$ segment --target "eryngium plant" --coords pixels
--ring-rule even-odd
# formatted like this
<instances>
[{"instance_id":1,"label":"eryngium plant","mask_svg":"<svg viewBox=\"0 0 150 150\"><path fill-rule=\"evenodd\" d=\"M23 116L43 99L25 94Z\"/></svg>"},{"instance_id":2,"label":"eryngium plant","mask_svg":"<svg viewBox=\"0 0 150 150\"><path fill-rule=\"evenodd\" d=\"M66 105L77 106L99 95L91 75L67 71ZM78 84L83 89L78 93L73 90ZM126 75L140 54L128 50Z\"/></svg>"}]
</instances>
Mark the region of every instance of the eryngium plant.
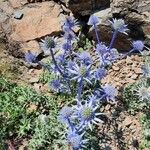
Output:
<instances>
[{"instance_id":1,"label":"eryngium plant","mask_svg":"<svg viewBox=\"0 0 150 150\"><path fill-rule=\"evenodd\" d=\"M64 39L64 43L59 45L56 38L52 37L46 37L40 44L43 51L45 55L50 55L52 62L51 66L45 65L39 62L52 73L57 77L50 83L51 88L54 92L71 94L74 100L74 102L67 106L64 106L61 110L58 117L59 121L66 125L68 131L66 135L66 139L69 146L74 150L78 150L83 149L88 141L88 139L85 139L85 134L88 128L92 130L92 125L94 124L103 123L103 120L99 117L103 114L99 112L99 108L102 101L115 102L115 99L119 92L113 86L108 84L104 85L101 85L100 81L107 73L106 66L110 65L120 57L118 50L112 47L118 32L126 34L127 29L127 25L125 24L124 20L120 19L113 19L113 21L110 21L113 31L112 39L110 45L106 45L105 43L101 42L98 33L98 26L100 23L100 19L93 15L89 18L88 24L94 27L97 39L97 43L95 49L99 61L99 65L95 68L95 60L91 56L89 52L84 52L80 53L74 50L73 45L74 41L78 41L79 40L74 32L74 28L78 23L71 17L67 17L62 28L64 33L63 37ZM134 41L133 44L133 49L129 53L135 51L142 51L144 47L143 41ZM35 59L35 55L31 55L31 53L26 55L26 60L29 62L34 63ZM124 55L125 57L128 53Z\"/></svg>"}]
</instances>

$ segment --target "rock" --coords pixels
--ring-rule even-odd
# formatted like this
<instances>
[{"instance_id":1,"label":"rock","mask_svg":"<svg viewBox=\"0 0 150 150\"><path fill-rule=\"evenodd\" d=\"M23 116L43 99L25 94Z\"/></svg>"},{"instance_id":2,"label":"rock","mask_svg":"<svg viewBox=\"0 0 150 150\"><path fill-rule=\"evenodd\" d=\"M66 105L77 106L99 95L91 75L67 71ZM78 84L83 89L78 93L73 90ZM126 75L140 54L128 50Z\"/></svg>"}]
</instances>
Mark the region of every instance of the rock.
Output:
<instances>
[{"instance_id":1,"label":"rock","mask_svg":"<svg viewBox=\"0 0 150 150\"><path fill-rule=\"evenodd\" d=\"M128 65L133 63L132 59L130 58L132 57L127 56L126 61L126 62Z\"/></svg>"},{"instance_id":2,"label":"rock","mask_svg":"<svg viewBox=\"0 0 150 150\"><path fill-rule=\"evenodd\" d=\"M29 81L29 83L33 84L31 83L36 83L40 80L39 79L38 77L32 77Z\"/></svg>"},{"instance_id":3,"label":"rock","mask_svg":"<svg viewBox=\"0 0 150 150\"><path fill-rule=\"evenodd\" d=\"M129 51L131 46L130 45L130 41L128 36L124 34L118 33L118 34L113 46L115 48L120 52ZM99 25L98 28L98 33L101 41L106 43L107 46L109 46L112 36L112 30L110 24L109 26L107 22L104 23ZM90 39L91 37L95 40L93 41L97 41L96 38L95 32L93 28L90 28L88 35Z\"/></svg>"},{"instance_id":4,"label":"rock","mask_svg":"<svg viewBox=\"0 0 150 150\"><path fill-rule=\"evenodd\" d=\"M15 8L15 9L20 7L26 4L27 2L27 0L8 0L12 7Z\"/></svg>"},{"instance_id":5,"label":"rock","mask_svg":"<svg viewBox=\"0 0 150 150\"><path fill-rule=\"evenodd\" d=\"M113 14L114 16L123 17L124 17L126 21L127 21L129 25L129 29L131 29L130 36L135 39L144 39L145 36L146 38L147 44L149 44L150 45L150 11L150 4L148 0L112 0L112 2L110 6Z\"/></svg>"},{"instance_id":6,"label":"rock","mask_svg":"<svg viewBox=\"0 0 150 150\"><path fill-rule=\"evenodd\" d=\"M112 68L114 71L118 71L120 68L116 66L112 66Z\"/></svg>"},{"instance_id":7,"label":"rock","mask_svg":"<svg viewBox=\"0 0 150 150\"><path fill-rule=\"evenodd\" d=\"M132 120L128 115L123 122L123 125L126 126L130 126L132 124Z\"/></svg>"},{"instance_id":8,"label":"rock","mask_svg":"<svg viewBox=\"0 0 150 150\"><path fill-rule=\"evenodd\" d=\"M4 13L5 13L9 16L13 14L14 10L11 6L9 2L7 1L3 1L5 2L0 2L0 10Z\"/></svg>"},{"instance_id":9,"label":"rock","mask_svg":"<svg viewBox=\"0 0 150 150\"><path fill-rule=\"evenodd\" d=\"M138 76L137 74L133 74L131 77L131 79L135 80L136 78L137 80Z\"/></svg>"},{"instance_id":10,"label":"rock","mask_svg":"<svg viewBox=\"0 0 150 150\"><path fill-rule=\"evenodd\" d=\"M62 0L66 3L68 4L65 4L69 6L68 7L72 12L75 15L79 15L83 16L87 15L91 15L91 13L97 10L104 10L104 9L109 7L110 3L110 0L95 0L97 1L89 0Z\"/></svg>"},{"instance_id":11,"label":"rock","mask_svg":"<svg viewBox=\"0 0 150 150\"><path fill-rule=\"evenodd\" d=\"M26 42L21 44L21 49L20 50L24 53L28 52L29 51L30 51L35 54L38 55L42 52L38 42L35 40L31 40L33 41Z\"/></svg>"},{"instance_id":12,"label":"rock","mask_svg":"<svg viewBox=\"0 0 150 150\"><path fill-rule=\"evenodd\" d=\"M59 20L59 15L61 11L61 10L60 6L52 1L48 2L46 2L35 4L31 4L23 8L21 11L24 15L24 16L21 20L11 19L12 32L10 36L10 38L14 41L26 42L32 40L40 38L47 35L55 35L59 33L61 29L60 23Z\"/></svg>"},{"instance_id":13,"label":"rock","mask_svg":"<svg viewBox=\"0 0 150 150\"><path fill-rule=\"evenodd\" d=\"M19 11L15 11L17 12L14 12L14 18L16 19L20 19L18 20L22 19L23 15L23 13Z\"/></svg>"}]
</instances>

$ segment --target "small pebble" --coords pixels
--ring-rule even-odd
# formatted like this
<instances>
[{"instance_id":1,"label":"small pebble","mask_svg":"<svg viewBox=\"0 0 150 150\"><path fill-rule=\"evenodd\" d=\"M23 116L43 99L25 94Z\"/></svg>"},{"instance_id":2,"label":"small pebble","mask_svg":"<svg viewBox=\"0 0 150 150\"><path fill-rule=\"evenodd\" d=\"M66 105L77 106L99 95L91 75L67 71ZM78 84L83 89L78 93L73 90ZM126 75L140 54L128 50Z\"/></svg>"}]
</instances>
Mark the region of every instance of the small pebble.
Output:
<instances>
[{"instance_id":1,"label":"small pebble","mask_svg":"<svg viewBox=\"0 0 150 150\"><path fill-rule=\"evenodd\" d=\"M23 13L19 11L15 11L17 12L14 12L14 18L20 20L22 19L23 15Z\"/></svg>"}]
</instances>

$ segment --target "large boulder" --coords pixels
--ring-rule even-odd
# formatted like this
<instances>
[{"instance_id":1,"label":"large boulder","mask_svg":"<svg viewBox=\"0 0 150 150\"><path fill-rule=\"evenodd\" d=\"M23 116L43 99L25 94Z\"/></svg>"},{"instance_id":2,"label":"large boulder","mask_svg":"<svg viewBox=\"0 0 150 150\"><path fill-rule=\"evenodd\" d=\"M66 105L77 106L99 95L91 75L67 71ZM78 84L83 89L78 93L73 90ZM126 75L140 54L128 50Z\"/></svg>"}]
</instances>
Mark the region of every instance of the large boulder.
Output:
<instances>
[{"instance_id":1,"label":"large boulder","mask_svg":"<svg viewBox=\"0 0 150 150\"><path fill-rule=\"evenodd\" d=\"M99 11L95 13L94 14L102 20L101 25L98 26L100 37L101 35L101 40L107 44L109 44L112 36L112 31L110 27L109 26L108 20L112 18L124 18L125 21L128 26L129 29L128 36L127 35L119 34L116 40L115 41L114 47L121 51L128 51L131 47L131 42L138 39L141 40L145 40L145 44L150 45L150 2L149 2L146 0L112 0L112 1L109 8L102 10ZM91 29L88 35L93 38L96 39L95 33L93 29Z\"/></svg>"},{"instance_id":2,"label":"large boulder","mask_svg":"<svg viewBox=\"0 0 150 150\"><path fill-rule=\"evenodd\" d=\"M142 39L146 38L147 44L149 44L150 46L150 1L146 0L112 0L111 7L112 11L111 11L114 16L124 17L125 19L128 23L131 30L130 34L133 39Z\"/></svg>"},{"instance_id":3,"label":"large boulder","mask_svg":"<svg viewBox=\"0 0 150 150\"><path fill-rule=\"evenodd\" d=\"M20 11L22 14L23 12L23 18L19 20L15 19L16 18L11 18L12 33L11 33L10 37L13 41L17 41L24 42L36 39L38 39L47 35L53 35L58 33L61 29L60 19L59 16L61 12L61 10L60 5L57 4L52 1L48 2L45 2L32 4L28 5L21 10Z\"/></svg>"},{"instance_id":4,"label":"large boulder","mask_svg":"<svg viewBox=\"0 0 150 150\"><path fill-rule=\"evenodd\" d=\"M98 10L102 10L109 7L110 5L110 0L60 0L63 2L67 3L67 7L71 10L73 14L78 15L83 15L81 16L89 15L94 11Z\"/></svg>"}]
</instances>

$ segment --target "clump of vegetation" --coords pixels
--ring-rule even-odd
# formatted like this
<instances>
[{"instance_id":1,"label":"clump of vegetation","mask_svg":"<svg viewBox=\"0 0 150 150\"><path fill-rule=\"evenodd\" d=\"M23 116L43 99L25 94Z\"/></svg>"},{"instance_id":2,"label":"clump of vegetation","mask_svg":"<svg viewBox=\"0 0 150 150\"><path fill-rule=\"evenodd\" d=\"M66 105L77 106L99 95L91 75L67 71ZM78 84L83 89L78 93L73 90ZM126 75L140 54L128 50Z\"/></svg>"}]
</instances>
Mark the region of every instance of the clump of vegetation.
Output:
<instances>
[{"instance_id":1,"label":"clump of vegetation","mask_svg":"<svg viewBox=\"0 0 150 150\"><path fill-rule=\"evenodd\" d=\"M139 81L138 81L131 85L125 88L124 93L124 98L127 103L128 109L128 111L132 114L139 113L137 112L142 112L143 114L141 118L141 122L143 130L143 141L141 145L141 149L147 148L150 147L150 111L150 60L149 56L146 56L145 59L144 65L142 66L143 74L143 78Z\"/></svg>"},{"instance_id":2,"label":"clump of vegetation","mask_svg":"<svg viewBox=\"0 0 150 150\"><path fill-rule=\"evenodd\" d=\"M27 139L29 145L28 149L35 150L42 148L46 150L48 146L51 150L51 148L62 147L62 149L65 149L63 140L60 139L64 134L63 129L65 128L57 121L58 111L60 110L60 106L64 102L71 101L70 98L62 95L57 95L48 96L41 94L39 94L30 88L28 87L20 87L13 83L11 83L3 77L0 77L0 118L1 122L0 127L0 148L4 150L6 140L12 140L12 143L16 144L16 148L18 148L20 144L19 141L24 140L22 139Z\"/></svg>"}]
</instances>

